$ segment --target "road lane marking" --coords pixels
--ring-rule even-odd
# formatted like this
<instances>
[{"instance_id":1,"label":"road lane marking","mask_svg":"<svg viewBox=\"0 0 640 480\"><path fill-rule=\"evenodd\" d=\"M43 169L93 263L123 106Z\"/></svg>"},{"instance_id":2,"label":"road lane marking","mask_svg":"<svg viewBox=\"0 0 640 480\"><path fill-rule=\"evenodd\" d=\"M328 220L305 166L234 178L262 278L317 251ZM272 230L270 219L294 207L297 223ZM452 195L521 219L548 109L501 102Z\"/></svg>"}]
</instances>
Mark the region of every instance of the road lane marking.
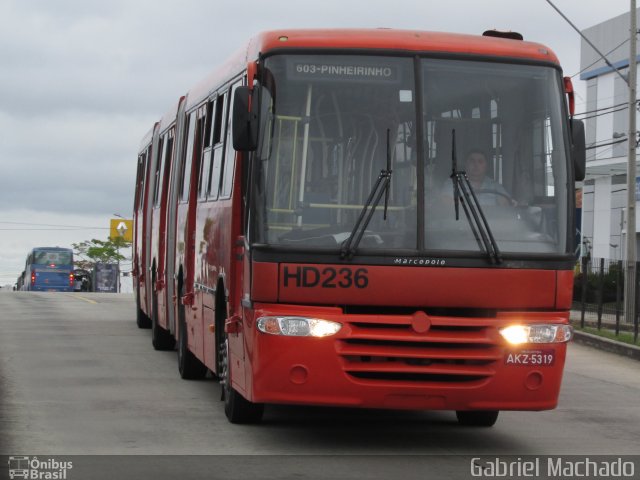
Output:
<instances>
[{"instance_id":1,"label":"road lane marking","mask_svg":"<svg viewBox=\"0 0 640 480\"><path fill-rule=\"evenodd\" d=\"M75 298L77 298L92 304L97 304L99 303L95 301L84 297L79 295L71 295Z\"/></svg>"}]
</instances>

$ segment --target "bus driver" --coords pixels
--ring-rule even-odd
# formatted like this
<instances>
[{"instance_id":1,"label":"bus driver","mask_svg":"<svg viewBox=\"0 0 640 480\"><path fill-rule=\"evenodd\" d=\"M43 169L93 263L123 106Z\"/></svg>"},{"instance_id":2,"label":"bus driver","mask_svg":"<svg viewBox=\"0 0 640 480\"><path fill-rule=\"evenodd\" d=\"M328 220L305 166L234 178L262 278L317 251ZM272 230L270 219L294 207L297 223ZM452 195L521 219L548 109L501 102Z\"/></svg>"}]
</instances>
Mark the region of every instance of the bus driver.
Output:
<instances>
[{"instance_id":1,"label":"bus driver","mask_svg":"<svg viewBox=\"0 0 640 480\"><path fill-rule=\"evenodd\" d=\"M502 185L491 178L487 176L488 162L486 154L481 149L473 149L468 152L465 162L465 172L467 176L480 205L487 206L515 206L517 203L509 194ZM450 202L453 196L451 180L448 180L443 187L443 194Z\"/></svg>"}]
</instances>

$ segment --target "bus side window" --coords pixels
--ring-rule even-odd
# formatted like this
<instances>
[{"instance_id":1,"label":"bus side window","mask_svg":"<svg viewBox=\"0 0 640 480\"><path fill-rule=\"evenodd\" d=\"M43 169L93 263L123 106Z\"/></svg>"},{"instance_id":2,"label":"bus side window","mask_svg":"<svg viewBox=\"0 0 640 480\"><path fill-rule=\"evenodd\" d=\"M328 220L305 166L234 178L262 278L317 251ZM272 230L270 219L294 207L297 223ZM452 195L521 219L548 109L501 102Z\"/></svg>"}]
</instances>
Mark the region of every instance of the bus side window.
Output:
<instances>
[{"instance_id":1,"label":"bus side window","mask_svg":"<svg viewBox=\"0 0 640 480\"><path fill-rule=\"evenodd\" d=\"M155 167L154 189L153 206L156 207L159 205L160 196L159 192L162 178L164 161L166 145L166 134L159 139L158 152L158 156Z\"/></svg>"},{"instance_id":2,"label":"bus side window","mask_svg":"<svg viewBox=\"0 0 640 480\"><path fill-rule=\"evenodd\" d=\"M215 104L215 115L212 124L212 139L213 157L209 190L209 199L217 199L219 194L221 172L224 150L224 144L222 135L223 127L223 121L226 115L227 94L222 94L217 97Z\"/></svg>"},{"instance_id":3,"label":"bus side window","mask_svg":"<svg viewBox=\"0 0 640 480\"><path fill-rule=\"evenodd\" d=\"M166 192L168 189L168 184L171 168L173 164L174 160L174 155L175 151L174 149L175 125L169 129L166 135L166 149L164 161L164 172L160 175L162 175L162 181L161 186L162 192ZM162 199L162 195L161 193L159 200L160 202ZM166 199L166 193L165 194Z\"/></svg>"},{"instance_id":4,"label":"bus side window","mask_svg":"<svg viewBox=\"0 0 640 480\"><path fill-rule=\"evenodd\" d=\"M226 115L226 122L227 126L226 131L226 149L222 186L221 198L230 198L233 184L233 179L235 167L235 151L232 144L232 137L230 115ZM232 98L236 88L242 85L242 82L237 82L231 88L229 97Z\"/></svg>"},{"instance_id":5,"label":"bus side window","mask_svg":"<svg viewBox=\"0 0 640 480\"><path fill-rule=\"evenodd\" d=\"M206 122L207 104L199 106L196 112L196 122L193 146L193 173L194 177L193 188L197 198L200 194L199 186L201 182L202 166L202 161L204 141L206 135L205 128Z\"/></svg>"},{"instance_id":6,"label":"bus side window","mask_svg":"<svg viewBox=\"0 0 640 480\"><path fill-rule=\"evenodd\" d=\"M142 208L142 195L144 187L144 181L146 166L146 152L139 155L138 161L137 182L136 192L135 193L134 210L138 210Z\"/></svg>"},{"instance_id":7,"label":"bus side window","mask_svg":"<svg viewBox=\"0 0 640 480\"><path fill-rule=\"evenodd\" d=\"M212 152L211 137L212 139L211 131L213 104L211 100L207 102L206 109L206 118L203 127L203 134L202 163L201 163L198 195L200 199L206 199L209 192L211 169Z\"/></svg>"},{"instance_id":8,"label":"bus side window","mask_svg":"<svg viewBox=\"0 0 640 480\"><path fill-rule=\"evenodd\" d=\"M196 123L196 119L195 117L196 113L194 110L188 117L188 126L187 143L182 164L181 173L181 185L179 197L180 201L183 202L187 201L189 193L189 188L191 169L193 158L193 148Z\"/></svg>"}]
</instances>

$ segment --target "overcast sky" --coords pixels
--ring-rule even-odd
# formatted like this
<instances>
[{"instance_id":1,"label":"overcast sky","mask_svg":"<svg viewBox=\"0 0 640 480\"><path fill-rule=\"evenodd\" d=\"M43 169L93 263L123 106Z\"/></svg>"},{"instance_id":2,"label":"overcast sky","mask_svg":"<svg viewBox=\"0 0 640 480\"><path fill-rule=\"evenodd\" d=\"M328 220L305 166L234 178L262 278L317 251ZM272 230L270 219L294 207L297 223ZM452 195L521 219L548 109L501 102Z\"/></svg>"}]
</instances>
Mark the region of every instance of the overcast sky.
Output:
<instances>
[{"instance_id":1,"label":"overcast sky","mask_svg":"<svg viewBox=\"0 0 640 480\"><path fill-rule=\"evenodd\" d=\"M169 106L252 35L263 30L292 27L384 27L479 34L490 28L519 31L526 39L543 43L555 50L568 76L579 72L580 37L544 0L327 0L310 2L305 0L107 0L0 0L0 285L13 284L22 270L27 251L34 246L66 246L91 238L107 239L109 220L114 212L131 218L136 156L140 140ZM629 10L628 0L553 0L558 7L582 30ZM585 99L577 98L579 112Z\"/></svg>"}]
</instances>

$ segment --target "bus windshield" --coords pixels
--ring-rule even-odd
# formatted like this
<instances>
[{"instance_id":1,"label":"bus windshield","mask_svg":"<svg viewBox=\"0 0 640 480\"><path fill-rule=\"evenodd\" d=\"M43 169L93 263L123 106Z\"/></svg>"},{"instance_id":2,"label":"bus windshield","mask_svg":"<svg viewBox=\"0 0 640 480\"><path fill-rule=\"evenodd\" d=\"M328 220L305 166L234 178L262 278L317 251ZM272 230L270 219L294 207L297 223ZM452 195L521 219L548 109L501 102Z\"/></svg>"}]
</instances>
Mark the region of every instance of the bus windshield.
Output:
<instances>
[{"instance_id":1,"label":"bus windshield","mask_svg":"<svg viewBox=\"0 0 640 480\"><path fill-rule=\"evenodd\" d=\"M33 256L33 265L38 265L70 266L73 263L72 258L72 252L69 250L59 250L39 249L35 249Z\"/></svg>"},{"instance_id":2,"label":"bus windshield","mask_svg":"<svg viewBox=\"0 0 640 480\"><path fill-rule=\"evenodd\" d=\"M339 252L362 214L380 176L387 172L390 183L380 202L368 202L378 207L366 224L357 249L374 255L404 251L479 255L487 253L472 219L466 212L469 200L454 194L453 168L467 178L500 252L531 254L568 254L568 180L560 71L546 66L473 61L380 56L322 55L275 55L265 59L261 86L261 138L255 170L254 223L257 243L297 249L319 249Z\"/></svg>"}]
</instances>

